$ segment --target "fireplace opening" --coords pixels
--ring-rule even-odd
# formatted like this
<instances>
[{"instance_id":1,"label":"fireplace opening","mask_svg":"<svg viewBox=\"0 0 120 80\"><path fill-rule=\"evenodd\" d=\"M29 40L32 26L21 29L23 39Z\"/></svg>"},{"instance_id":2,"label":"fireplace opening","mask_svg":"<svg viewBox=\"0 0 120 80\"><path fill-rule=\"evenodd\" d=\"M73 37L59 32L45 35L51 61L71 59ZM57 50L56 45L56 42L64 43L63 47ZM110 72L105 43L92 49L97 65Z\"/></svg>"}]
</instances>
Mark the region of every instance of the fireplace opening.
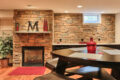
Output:
<instances>
[{"instance_id":1,"label":"fireplace opening","mask_svg":"<svg viewBox=\"0 0 120 80\"><path fill-rule=\"evenodd\" d=\"M29 46L31 47L26 46L28 47L24 46L26 47L22 47L22 66L43 66L44 64L44 47L42 47L40 46L41 47L36 46L38 47L34 46Z\"/></svg>"}]
</instances>

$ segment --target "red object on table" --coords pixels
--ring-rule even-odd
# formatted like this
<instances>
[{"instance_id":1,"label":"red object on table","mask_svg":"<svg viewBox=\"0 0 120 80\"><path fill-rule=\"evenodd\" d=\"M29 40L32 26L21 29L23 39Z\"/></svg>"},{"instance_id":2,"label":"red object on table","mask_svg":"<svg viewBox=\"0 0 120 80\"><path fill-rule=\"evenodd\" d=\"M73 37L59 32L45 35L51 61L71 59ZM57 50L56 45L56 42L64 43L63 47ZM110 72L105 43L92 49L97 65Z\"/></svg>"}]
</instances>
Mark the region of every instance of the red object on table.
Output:
<instances>
[{"instance_id":1,"label":"red object on table","mask_svg":"<svg viewBox=\"0 0 120 80\"><path fill-rule=\"evenodd\" d=\"M48 31L48 23L46 19L44 19L44 23L43 28L44 31Z\"/></svg>"},{"instance_id":2,"label":"red object on table","mask_svg":"<svg viewBox=\"0 0 120 80\"><path fill-rule=\"evenodd\" d=\"M87 49L88 53L96 53L96 42L93 41L93 38L90 38L90 42L87 43Z\"/></svg>"}]
</instances>

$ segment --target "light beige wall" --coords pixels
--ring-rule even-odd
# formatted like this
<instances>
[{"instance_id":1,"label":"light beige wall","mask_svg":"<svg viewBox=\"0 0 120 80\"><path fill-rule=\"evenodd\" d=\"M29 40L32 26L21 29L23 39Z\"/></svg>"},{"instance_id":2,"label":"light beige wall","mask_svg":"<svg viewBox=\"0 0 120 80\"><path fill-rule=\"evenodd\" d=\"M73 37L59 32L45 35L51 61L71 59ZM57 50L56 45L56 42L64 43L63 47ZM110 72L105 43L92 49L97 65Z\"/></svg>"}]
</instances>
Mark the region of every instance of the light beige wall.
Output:
<instances>
[{"instance_id":1,"label":"light beige wall","mask_svg":"<svg viewBox=\"0 0 120 80\"><path fill-rule=\"evenodd\" d=\"M13 10L0 10L0 18L13 18L14 12Z\"/></svg>"},{"instance_id":2,"label":"light beige wall","mask_svg":"<svg viewBox=\"0 0 120 80\"><path fill-rule=\"evenodd\" d=\"M120 43L120 13L118 14L116 14L116 16L115 23L116 21L115 26L116 24L115 29L115 43Z\"/></svg>"},{"instance_id":3,"label":"light beige wall","mask_svg":"<svg viewBox=\"0 0 120 80\"><path fill-rule=\"evenodd\" d=\"M15 13L11 10L0 10L0 36L5 36L9 36L13 34L13 13ZM4 35L3 34L4 32Z\"/></svg>"}]
</instances>

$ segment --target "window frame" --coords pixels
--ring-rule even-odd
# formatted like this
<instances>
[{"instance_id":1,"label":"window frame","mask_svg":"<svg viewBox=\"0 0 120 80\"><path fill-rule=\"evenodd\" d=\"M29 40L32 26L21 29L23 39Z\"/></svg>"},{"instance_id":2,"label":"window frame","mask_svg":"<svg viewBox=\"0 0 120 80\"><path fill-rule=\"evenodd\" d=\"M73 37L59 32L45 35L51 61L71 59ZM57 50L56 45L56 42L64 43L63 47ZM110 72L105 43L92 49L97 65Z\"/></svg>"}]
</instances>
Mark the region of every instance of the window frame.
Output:
<instances>
[{"instance_id":1,"label":"window frame","mask_svg":"<svg viewBox=\"0 0 120 80\"><path fill-rule=\"evenodd\" d=\"M95 13L84 13L83 16L83 24L101 24L101 14ZM97 21L99 22L93 23L85 23L84 18L86 16L97 16L99 20Z\"/></svg>"}]
</instances>

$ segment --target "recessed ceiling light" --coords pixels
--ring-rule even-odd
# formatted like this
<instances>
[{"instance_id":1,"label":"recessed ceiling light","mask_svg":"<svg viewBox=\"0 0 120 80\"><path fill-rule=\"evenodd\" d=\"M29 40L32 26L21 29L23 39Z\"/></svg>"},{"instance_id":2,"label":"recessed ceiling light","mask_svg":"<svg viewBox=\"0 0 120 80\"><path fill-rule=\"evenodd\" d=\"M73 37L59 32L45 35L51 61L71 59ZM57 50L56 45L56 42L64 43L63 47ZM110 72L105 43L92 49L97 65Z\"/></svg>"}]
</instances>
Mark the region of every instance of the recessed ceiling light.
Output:
<instances>
[{"instance_id":1,"label":"recessed ceiling light","mask_svg":"<svg viewBox=\"0 0 120 80\"><path fill-rule=\"evenodd\" d=\"M35 9L37 8L31 5L27 5L27 8L30 9Z\"/></svg>"},{"instance_id":2,"label":"recessed ceiling light","mask_svg":"<svg viewBox=\"0 0 120 80\"><path fill-rule=\"evenodd\" d=\"M32 7L32 5L27 5L27 7Z\"/></svg>"},{"instance_id":3,"label":"recessed ceiling light","mask_svg":"<svg viewBox=\"0 0 120 80\"><path fill-rule=\"evenodd\" d=\"M82 5L78 5L77 8L82 8L83 6Z\"/></svg>"},{"instance_id":4,"label":"recessed ceiling light","mask_svg":"<svg viewBox=\"0 0 120 80\"><path fill-rule=\"evenodd\" d=\"M64 13L68 13L70 11L65 10L67 11L64 11Z\"/></svg>"}]
</instances>

